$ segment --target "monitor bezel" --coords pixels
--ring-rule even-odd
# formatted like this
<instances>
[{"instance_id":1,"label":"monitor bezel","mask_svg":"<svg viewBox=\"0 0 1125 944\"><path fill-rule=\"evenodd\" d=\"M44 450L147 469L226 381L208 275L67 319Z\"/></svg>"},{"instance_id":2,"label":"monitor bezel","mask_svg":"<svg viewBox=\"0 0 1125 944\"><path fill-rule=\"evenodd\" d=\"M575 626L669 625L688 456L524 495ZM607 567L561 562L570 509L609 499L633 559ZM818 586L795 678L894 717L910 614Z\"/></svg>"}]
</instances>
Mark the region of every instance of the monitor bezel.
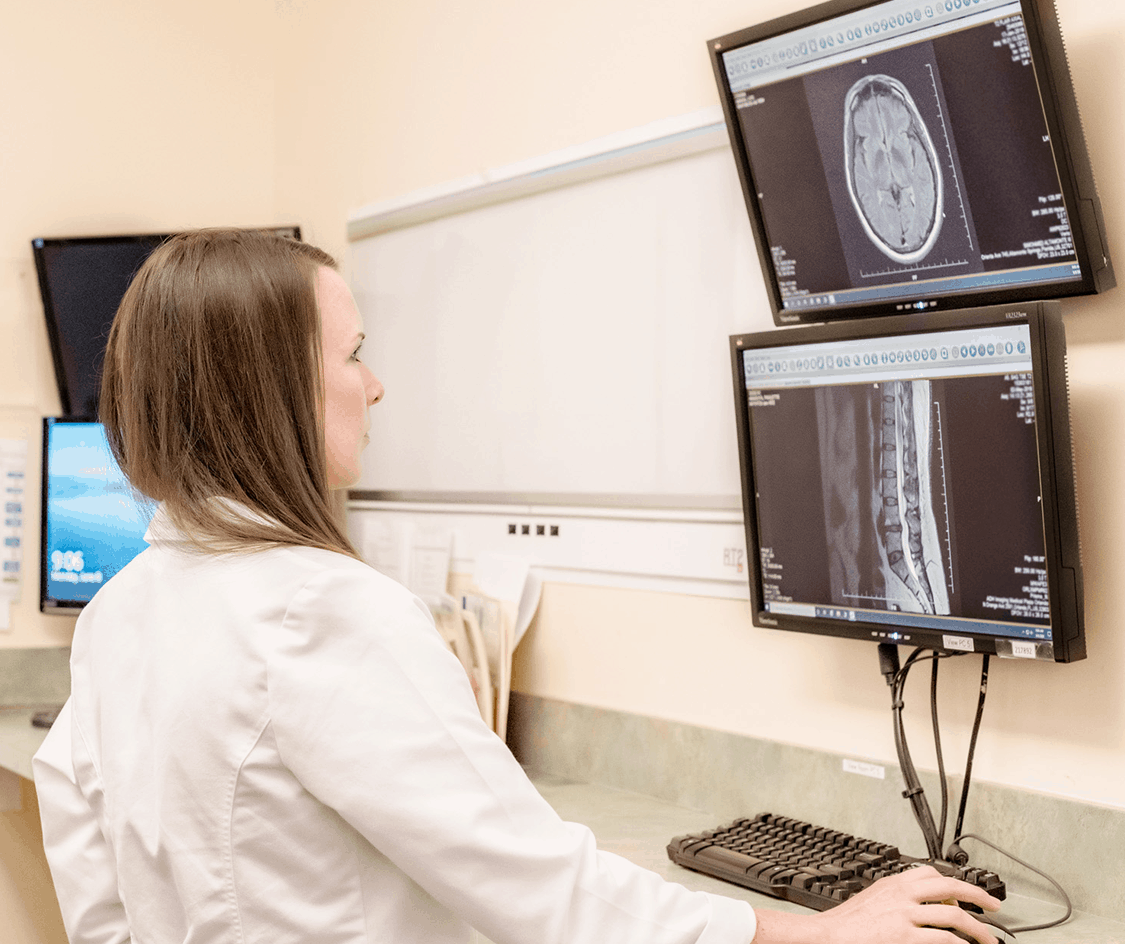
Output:
<instances>
[{"instance_id":1,"label":"monitor bezel","mask_svg":"<svg viewBox=\"0 0 1125 944\"><path fill-rule=\"evenodd\" d=\"M1044 111L1082 275L1080 280L951 293L910 300L902 298L845 305L785 309L747 150L723 63L723 55L736 48L874 6L883 0L829 0L823 3L721 36L708 42L709 54L774 322L777 326L898 315L914 310L943 311L1096 294L1116 285L1106 241L1105 229L1060 28L1052 0L1020 0L1032 52L1032 62L1042 94Z\"/></svg>"},{"instance_id":2,"label":"monitor bezel","mask_svg":"<svg viewBox=\"0 0 1125 944\"><path fill-rule=\"evenodd\" d=\"M1058 302L1046 301L1026 305L1003 306L828 323L730 336L730 345L752 621L757 627L883 643L888 642L956 653L967 651L1056 662L1076 661L1085 657L1083 589L1067 388L1065 331ZM1049 591L1052 641L1012 647L1010 637L955 631L956 643L940 629L897 628L884 623L819 619L767 611L764 604L763 571L758 532L749 408L741 359L743 350L983 327L1027 323L1030 332L1038 465L1042 493L1046 566ZM963 638L972 639L972 650L966 650Z\"/></svg>"},{"instance_id":3,"label":"monitor bezel","mask_svg":"<svg viewBox=\"0 0 1125 944\"><path fill-rule=\"evenodd\" d=\"M49 250L74 246L151 245L150 252L177 233L166 232L162 233L133 233L102 235L55 237L36 237L31 240L32 252L54 368L62 415L79 419L92 417L76 408L75 399L78 391L72 390L66 364L67 348L50 278L47 256ZM299 241L301 237L300 227L295 224L256 228L261 231L277 233Z\"/></svg>"}]
</instances>

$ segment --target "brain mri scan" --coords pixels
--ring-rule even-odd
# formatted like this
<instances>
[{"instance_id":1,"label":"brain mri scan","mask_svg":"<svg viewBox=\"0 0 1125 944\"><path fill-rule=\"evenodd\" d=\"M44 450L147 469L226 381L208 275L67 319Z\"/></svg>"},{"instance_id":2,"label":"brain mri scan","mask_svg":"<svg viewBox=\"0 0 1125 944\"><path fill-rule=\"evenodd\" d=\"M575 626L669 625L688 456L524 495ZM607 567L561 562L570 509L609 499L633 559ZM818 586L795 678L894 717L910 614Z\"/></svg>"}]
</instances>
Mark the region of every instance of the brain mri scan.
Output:
<instances>
[{"instance_id":1,"label":"brain mri scan","mask_svg":"<svg viewBox=\"0 0 1125 944\"><path fill-rule=\"evenodd\" d=\"M892 261L908 265L924 258L933 247L942 226L943 179L931 137L911 95L900 81L887 75L868 75L856 82L846 95L844 109L845 164L849 194L868 238Z\"/></svg>"}]
</instances>

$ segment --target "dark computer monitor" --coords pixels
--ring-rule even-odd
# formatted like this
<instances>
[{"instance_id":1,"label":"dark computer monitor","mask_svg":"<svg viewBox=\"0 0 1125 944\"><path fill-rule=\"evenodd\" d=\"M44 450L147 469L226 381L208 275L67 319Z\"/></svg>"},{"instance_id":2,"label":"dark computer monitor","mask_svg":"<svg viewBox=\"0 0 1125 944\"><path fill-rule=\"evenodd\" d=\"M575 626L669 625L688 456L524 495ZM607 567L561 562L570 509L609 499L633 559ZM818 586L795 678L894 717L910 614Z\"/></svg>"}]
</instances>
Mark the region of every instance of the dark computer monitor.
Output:
<instances>
[{"instance_id":1,"label":"dark computer monitor","mask_svg":"<svg viewBox=\"0 0 1125 944\"><path fill-rule=\"evenodd\" d=\"M776 325L1019 302L1099 292L1115 285L1103 224L1053 0L835 0L711 41L710 54Z\"/></svg>"},{"instance_id":2,"label":"dark computer monitor","mask_svg":"<svg viewBox=\"0 0 1125 944\"><path fill-rule=\"evenodd\" d=\"M1068 408L1064 330L1056 301L1023 305L850 321L735 336L731 342L753 620L759 626L955 652L976 652L1063 662L1084 658L1083 597Z\"/></svg>"},{"instance_id":3,"label":"dark computer monitor","mask_svg":"<svg viewBox=\"0 0 1125 944\"><path fill-rule=\"evenodd\" d=\"M96 591L147 546L143 538L155 506L139 497L132 489L112 457L103 428L100 423L61 418L45 418L43 422L42 500L41 509L40 608L44 613L73 612L88 603Z\"/></svg>"},{"instance_id":4,"label":"dark computer monitor","mask_svg":"<svg viewBox=\"0 0 1125 944\"><path fill-rule=\"evenodd\" d=\"M130 234L107 236L33 239L32 245L63 415L91 418L96 416L103 356L110 326L119 304L134 275L148 256L170 234ZM286 226L267 230L300 240L299 226Z\"/></svg>"}]
</instances>

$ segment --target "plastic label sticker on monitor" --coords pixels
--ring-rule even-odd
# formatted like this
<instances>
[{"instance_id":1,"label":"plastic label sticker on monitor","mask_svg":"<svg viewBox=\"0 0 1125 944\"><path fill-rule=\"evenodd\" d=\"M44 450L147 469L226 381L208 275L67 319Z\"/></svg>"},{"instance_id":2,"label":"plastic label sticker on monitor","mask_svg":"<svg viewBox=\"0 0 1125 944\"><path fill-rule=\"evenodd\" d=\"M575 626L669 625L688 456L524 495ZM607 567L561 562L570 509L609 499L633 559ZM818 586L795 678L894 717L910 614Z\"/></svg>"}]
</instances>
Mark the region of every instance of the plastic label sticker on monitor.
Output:
<instances>
[{"instance_id":1,"label":"plastic label sticker on monitor","mask_svg":"<svg viewBox=\"0 0 1125 944\"><path fill-rule=\"evenodd\" d=\"M144 537L155 506L137 496L113 459L101 423L46 420L44 424L42 580L41 610L76 609L90 601L98 589L147 546Z\"/></svg>"},{"instance_id":2,"label":"plastic label sticker on monitor","mask_svg":"<svg viewBox=\"0 0 1125 944\"><path fill-rule=\"evenodd\" d=\"M817 615L817 606L810 604L803 604L784 601L773 600L769 601L768 608L770 612L813 617Z\"/></svg>"}]
</instances>

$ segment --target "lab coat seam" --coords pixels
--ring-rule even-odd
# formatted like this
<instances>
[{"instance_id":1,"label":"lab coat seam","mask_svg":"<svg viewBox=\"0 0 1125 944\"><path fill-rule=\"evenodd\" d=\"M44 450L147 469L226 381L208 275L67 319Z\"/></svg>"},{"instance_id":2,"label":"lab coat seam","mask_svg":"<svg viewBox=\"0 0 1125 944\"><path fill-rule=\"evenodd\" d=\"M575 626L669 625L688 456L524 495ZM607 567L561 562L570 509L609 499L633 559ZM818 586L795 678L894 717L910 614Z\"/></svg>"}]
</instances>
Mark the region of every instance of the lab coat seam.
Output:
<instances>
[{"instance_id":1,"label":"lab coat seam","mask_svg":"<svg viewBox=\"0 0 1125 944\"><path fill-rule=\"evenodd\" d=\"M87 762L92 769L97 782L97 792L100 796L101 816L97 816L98 825L108 844L110 839L103 824L114 821L111 806L112 802L104 788L104 778L95 753L91 748L90 743L76 713L71 711L71 723L75 732L81 741ZM79 788L89 804L89 792L94 788L89 784L84 785L80 782L81 778L75 768L75 778Z\"/></svg>"},{"instance_id":2,"label":"lab coat seam","mask_svg":"<svg viewBox=\"0 0 1125 944\"><path fill-rule=\"evenodd\" d=\"M227 805L227 841L223 853L226 862L227 884L226 896L232 913L238 940L245 941L241 911L239 907L235 875L235 868L233 851L234 843L234 822L235 802L239 781L246 763L261 740L270 723L270 713L266 711L260 721L254 737L233 771L228 788Z\"/></svg>"},{"instance_id":3,"label":"lab coat seam","mask_svg":"<svg viewBox=\"0 0 1125 944\"><path fill-rule=\"evenodd\" d=\"M107 825L113 821L111 810L111 799L104 787L104 778L95 753L91 748L90 743L76 712L72 710L70 721L73 731L81 742L86 761L92 770L96 781L96 792L100 798L100 813L91 806L96 825L113 858L115 871L116 871L117 854ZM95 786L88 783L83 784L83 779L74 765L72 748L72 767L74 771L76 785L89 805L90 793L95 791ZM129 919L130 910L120 887L121 882L117 881L117 894L126 918L130 933L130 940L136 940Z\"/></svg>"},{"instance_id":4,"label":"lab coat seam","mask_svg":"<svg viewBox=\"0 0 1125 944\"><path fill-rule=\"evenodd\" d=\"M301 584L295 588L289 596L279 623L280 632L286 632L290 624L290 616L294 603L304 592L310 582L323 574L326 569L319 569L313 573L309 574ZM265 691L267 724L273 713L271 674L271 656L273 652L272 647L267 647L265 656L263 660L263 667L265 679ZM292 772L291 766L287 763L283 751L282 744L279 739L276 744L279 759L284 767Z\"/></svg>"}]
</instances>

